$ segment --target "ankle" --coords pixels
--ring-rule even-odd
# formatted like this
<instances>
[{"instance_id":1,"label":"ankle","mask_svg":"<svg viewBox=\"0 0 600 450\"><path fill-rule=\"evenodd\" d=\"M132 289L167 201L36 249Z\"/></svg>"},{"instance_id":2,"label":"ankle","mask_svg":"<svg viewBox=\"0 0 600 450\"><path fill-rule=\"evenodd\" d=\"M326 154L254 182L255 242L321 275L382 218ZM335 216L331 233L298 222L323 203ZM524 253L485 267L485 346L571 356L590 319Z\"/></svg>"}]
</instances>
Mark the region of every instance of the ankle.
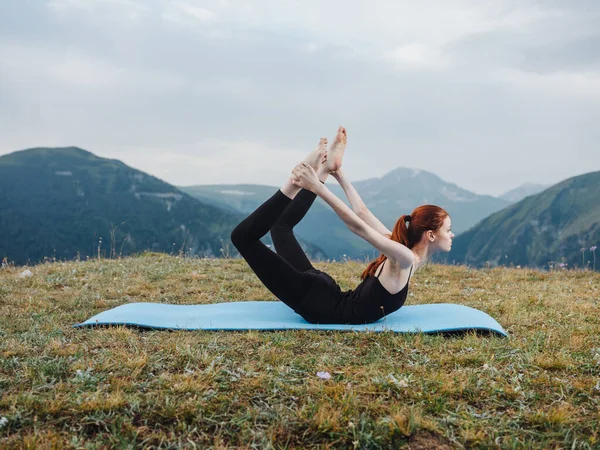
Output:
<instances>
[{"instance_id":1,"label":"ankle","mask_svg":"<svg viewBox=\"0 0 600 450\"><path fill-rule=\"evenodd\" d=\"M320 182L324 183L329 175L329 170L323 165L322 165L318 168L317 172L317 176Z\"/></svg>"},{"instance_id":2,"label":"ankle","mask_svg":"<svg viewBox=\"0 0 600 450\"><path fill-rule=\"evenodd\" d=\"M291 199L294 199L295 197L301 189L302 188L298 187L291 182L291 178L290 180L289 177L280 189L281 192L286 196Z\"/></svg>"}]
</instances>

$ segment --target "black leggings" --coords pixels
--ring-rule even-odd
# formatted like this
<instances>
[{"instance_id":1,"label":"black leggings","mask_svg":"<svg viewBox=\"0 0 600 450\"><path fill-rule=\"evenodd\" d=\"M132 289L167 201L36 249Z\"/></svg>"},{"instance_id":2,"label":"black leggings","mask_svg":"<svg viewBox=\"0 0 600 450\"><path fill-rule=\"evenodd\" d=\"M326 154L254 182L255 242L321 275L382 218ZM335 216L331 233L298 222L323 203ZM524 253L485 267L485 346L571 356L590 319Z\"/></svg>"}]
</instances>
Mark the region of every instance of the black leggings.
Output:
<instances>
[{"instance_id":1,"label":"black leggings","mask_svg":"<svg viewBox=\"0 0 600 450\"><path fill-rule=\"evenodd\" d=\"M231 234L232 243L269 291L299 314L306 318L307 306L303 304L310 290L320 278L320 272L312 266L296 239L292 229L306 215L317 195L303 188L293 200L288 197L279 190L238 225ZM276 254L259 240L270 230Z\"/></svg>"}]
</instances>

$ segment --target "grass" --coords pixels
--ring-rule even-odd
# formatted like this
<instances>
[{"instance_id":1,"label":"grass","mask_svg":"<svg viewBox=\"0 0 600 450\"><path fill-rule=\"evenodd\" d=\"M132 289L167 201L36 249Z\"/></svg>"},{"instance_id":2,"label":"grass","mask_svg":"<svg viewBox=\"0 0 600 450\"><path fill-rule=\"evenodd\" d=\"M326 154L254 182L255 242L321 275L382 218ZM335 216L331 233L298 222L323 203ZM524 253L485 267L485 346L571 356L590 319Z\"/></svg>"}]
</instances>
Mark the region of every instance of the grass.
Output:
<instances>
[{"instance_id":1,"label":"grass","mask_svg":"<svg viewBox=\"0 0 600 450\"><path fill-rule=\"evenodd\" d=\"M505 268L475 270L462 266L427 265L414 275L407 304L450 302L476 307L495 317L510 335L509 339L472 333L454 336L414 334L335 332L330 331L224 332L204 331L184 332L146 331L121 327L78 329L70 327L104 310L129 302L144 301L187 304L274 299L242 260L190 259L153 254L133 258L45 264L29 268L34 275L21 278L24 267L5 267L0 270L0 448L379 448L546 448L591 449L600 447L600 274L589 271L539 271ZM357 286L364 263L315 263L338 281L344 290ZM316 376L317 371L328 371L333 377L327 381Z\"/></svg>"}]
</instances>

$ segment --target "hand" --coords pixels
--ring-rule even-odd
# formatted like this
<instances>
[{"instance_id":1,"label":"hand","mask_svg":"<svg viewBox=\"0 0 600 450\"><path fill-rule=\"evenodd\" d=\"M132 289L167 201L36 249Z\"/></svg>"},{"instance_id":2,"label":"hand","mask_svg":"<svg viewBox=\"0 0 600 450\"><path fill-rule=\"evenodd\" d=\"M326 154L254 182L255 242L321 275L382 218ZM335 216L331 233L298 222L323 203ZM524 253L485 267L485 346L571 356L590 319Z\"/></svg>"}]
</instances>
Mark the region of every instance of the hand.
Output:
<instances>
[{"instance_id":1,"label":"hand","mask_svg":"<svg viewBox=\"0 0 600 450\"><path fill-rule=\"evenodd\" d=\"M345 177L344 176L342 170L342 168L339 168L338 170L330 172L330 175L334 178L339 182L341 178Z\"/></svg>"},{"instance_id":2,"label":"hand","mask_svg":"<svg viewBox=\"0 0 600 450\"><path fill-rule=\"evenodd\" d=\"M312 192L316 193L317 189L321 186L321 182L320 182L314 169L308 164L304 162L300 162L292 171L291 181L294 185L311 191Z\"/></svg>"}]
</instances>

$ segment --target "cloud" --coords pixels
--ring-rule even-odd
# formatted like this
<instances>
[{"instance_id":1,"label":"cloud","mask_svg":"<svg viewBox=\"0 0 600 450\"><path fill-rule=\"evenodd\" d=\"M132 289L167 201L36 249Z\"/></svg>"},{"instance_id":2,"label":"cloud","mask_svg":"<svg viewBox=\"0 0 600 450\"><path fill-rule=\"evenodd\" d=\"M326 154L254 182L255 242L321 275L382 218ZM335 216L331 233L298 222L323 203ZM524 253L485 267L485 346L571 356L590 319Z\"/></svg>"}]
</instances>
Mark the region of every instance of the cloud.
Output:
<instances>
[{"instance_id":1,"label":"cloud","mask_svg":"<svg viewBox=\"0 0 600 450\"><path fill-rule=\"evenodd\" d=\"M438 49L432 48L420 44L410 43L405 45L397 46L394 50L384 53L383 57L399 64L403 66L415 66L437 68L444 65L444 61L443 56Z\"/></svg>"},{"instance_id":2,"label":"cloud","mask_svg":"<svg viewBox=\"0 0 600 450\"><path fill-rule=\"evenodd\" d=\"M218 15L214 12L210 10L191 4L182 2L174 2L172 6L185 14L194 18L202 22L207 22L212 21L217 19Z\"/></svg>"},{"instance_id":3,"label":"cloud","mask_svg":"<svg viewBox=\"0 0 600 450\"><path fill-rule=\"evenodd\" d=\"M133 20L138 20L151 11L150 7L141 1L135 0L49 0L46 5L50 11L57 14L61 14L77 12L88 14L100 14L109 15L115 18Z\"/></svg>"},{"instance_id":4,"label":"cloud","mask_svg":"<svg viewBox=\"0 0 600 450\"><path fill-rule=\"evenodd\" d=\"M113 90L118 89L139 91L145 89L153 91L159 89L163 91L180 88L184 80L175 74L159 69L149 71L133 66L125 66L117 64L109 59L88 55L75 48L69 48L43 43L30 44L4 43L0 42L0 52L5 58L0 61L0 68L14 79L19 79L23 82L41 83L56 82L69 86L71 90L79 88L100 93L109 89Z\"/></svg>"},{"instance_id":5,"label":"cloud","mask_svg":"<svg viewBox=\"0 0 600 450\"><path fill-rule=\"evenodd\" d=\"M598 5L590 2L444 2L333 1L329 2L262 0L247 2L218 1L53 0L44 4L17 2L0 5L0 154L36 145L78 145L103 156L116 157L178 184L177 171L202 180L222 172L222 182L248 181L277 183L302 152L310 150L321 135L331 137L339 124L347 126L350 138L346 164L352 179L380 176L392 167L407 166L429 170L464 187L487 193L500 193L525 181L549 183L599 165L596 124L600 118ZM578 159L564 160L565 148L572 152L575 141ZM261 166L261 156L269 161L268 176Z\"/></svg>"},{"instance_id":6,"label":"cloud","mask_svg":"<svg viewBox=\"0 0 600 450\"><path fill-rule=\"evenodd\" d=\"M496 72L496 77L500 81L512 84L527 92L535 91L545 93L552 92L558 95L579 96L585 101L595 100L600 102L600 73L596 72L569 72L543 73L529 72L511 69L503 69Z\"/></svg>"},{"instance_id":7,"label":"cloud","mask_svg":"<svg viewBox=\"0 0 600 450\"><path fill-rule=\"evenodd\" d=\"M260 174L261 184L279 186L288 178L293 167L305 157L306 151L302 148L292 148L270 147L267 143L255 141L236 140L203 139L185 146L181 146L174 151L161 148L135 147L128 148L127 157L123 157L123 151L107 153L107 156L121 159L134 167L160 177L166 177L177 180L176 185L243 183L256 183L256 173Z\"/></svg>"}]
</instances>

